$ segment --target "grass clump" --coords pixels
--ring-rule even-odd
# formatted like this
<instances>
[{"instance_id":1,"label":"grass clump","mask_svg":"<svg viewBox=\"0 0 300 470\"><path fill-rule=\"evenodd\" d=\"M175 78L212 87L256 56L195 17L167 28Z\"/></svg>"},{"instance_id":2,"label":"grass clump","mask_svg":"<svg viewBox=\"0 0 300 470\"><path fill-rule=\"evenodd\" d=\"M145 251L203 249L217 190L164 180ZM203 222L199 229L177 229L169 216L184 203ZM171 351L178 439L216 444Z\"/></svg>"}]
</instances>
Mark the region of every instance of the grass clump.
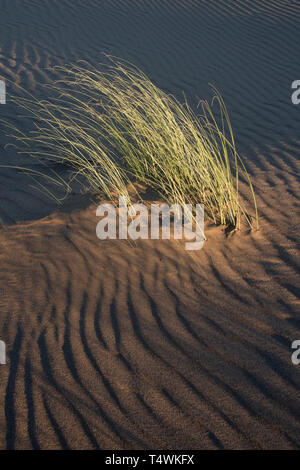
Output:
<instances>
[{"instance_id":1,"label":"grass clump","mask_svg":"<svg viewBox=\"0 0 300 470\"><path fill-rule=\"evenodd\" d=\"M70 68L57 67L64 77L50 87L59 94L50 101L38 101L31 98L16 98L17 103L28 111L35 121L35 128L28 136L17 132L14 136L28 146L27 152L43 161L51 160L70 165L77 175L83 175L95 191L104 191L109 198L116 194L125 196L130 201L127 186L130 181L137 180L152 188L170 204L204 204L206 216L217 224L224 224L239 228L242 213L252 228L252 219L240 203L239 192L239 170L243 172L252 193L256 224L258 228L257 208L252 184L242 161L236 150L234 138L227 110L221 96L216 92L215 100L218 105L218 119L214 116L211 106L205 101L201 101L202 115L198 117L187 103L181 103L155 86L145 74L137 68L122 61L111 59L110 63L100 70L76 64Z\"/></svg>"}]
</instances>

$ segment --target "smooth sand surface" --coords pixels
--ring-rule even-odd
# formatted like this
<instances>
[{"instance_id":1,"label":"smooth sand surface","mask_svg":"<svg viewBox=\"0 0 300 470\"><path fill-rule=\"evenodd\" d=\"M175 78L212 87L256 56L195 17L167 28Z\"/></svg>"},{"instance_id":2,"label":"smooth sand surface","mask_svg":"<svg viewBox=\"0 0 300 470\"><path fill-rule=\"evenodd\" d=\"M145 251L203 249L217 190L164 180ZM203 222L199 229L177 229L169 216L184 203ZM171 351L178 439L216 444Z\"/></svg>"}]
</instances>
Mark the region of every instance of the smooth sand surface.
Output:
<instances>
[{"instance_id":1,"label":"smooth sand surface","mask_svg":"<svg viewBox=\"0 0 300 470\"><path fill-rule=\"evenodd\" d=\"M298 54L300 7L297 2L282 0L262 1L130 0L2 0L0 23L0 78L18 83L37 96L48 97L41 85L58 77L46 67L84 59L97 66L103 52L127 59L143 69L157 85L181 98L183 91L194 106L198 98L211 98L209 83L213 83L221 92L229 109L238 147L252 176L259 204L261 228L259 232L236 233L226 238L221 228L206 226L208 240L199 252L187 253L182 244L174 241L139 241L135 247L123 241L99 241L96 237L95 203L86 196L72 195L60 209L32 186L32 180L14 170L1 168L0 181L0 338L7 343L7 365L0 365L0 448L15 449L294 449L300 447L300 367L291 363L291 342L300 338L299 289L299 197L300 107L291 103L291 82L300 78ZM0 164L37 164L17 155L14 148L4 148L6 137L0 132ZM25 124L19 117L8 99L13 87L9 84L7 105L0 105L0 115L22 128ZM249 197L241 185L243 197Z\"/></svg>"}]
</instances>

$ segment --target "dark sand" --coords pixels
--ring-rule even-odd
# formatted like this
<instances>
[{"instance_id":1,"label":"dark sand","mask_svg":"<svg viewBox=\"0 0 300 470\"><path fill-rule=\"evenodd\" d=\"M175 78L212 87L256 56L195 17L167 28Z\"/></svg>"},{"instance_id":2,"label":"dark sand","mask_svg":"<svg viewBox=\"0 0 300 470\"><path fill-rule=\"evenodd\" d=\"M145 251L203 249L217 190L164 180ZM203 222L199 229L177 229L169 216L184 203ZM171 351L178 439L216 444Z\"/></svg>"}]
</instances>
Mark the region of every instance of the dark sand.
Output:
<instances>
[{"instance_id":1,"label":"dark sand","mask_svg":"<svg viewBox=\"0 0 300 470\"><path fill-rule=\"evenodd\" d=\"M300 5L292 1L232 0L223 1L161 0L120 1L72 0L2 0L0 23L0 78L12 80L41 97L48 97L40 85L56 77L46 67L84 59L95 65L101 61L101 51L126 59L139 66L163 89L180 97L184 91L193 106L199 98L211 98L208 83L212 83L221 91L229 109L238 145L254 181L260 211L261 231L249 233L238 233L226 238L221 229L207 226L207 241L201 251L188 254L182 244L171 241L140 241L135 248L122 241L99 241L96 237L95 204L85 196L71 196L60 209L32 186L32 181L13 170L1 169L0 182L0 282L0 338L7 343L7 365L0 365L0 448L15 449L152 449L295 449L300 447L300 367L291 363L291 342L300 337L299 286L299 196L300 108L291 103L291 82L300 78L297 44L300 40ZM4 146L6 138L0 135L0 164L33 164ZM0 107L1 118L8 118L19 127L23 124L10 103L8 86L8 103ZM242 196L248 197L242 184Z\"/></svg>"}]
</instances>

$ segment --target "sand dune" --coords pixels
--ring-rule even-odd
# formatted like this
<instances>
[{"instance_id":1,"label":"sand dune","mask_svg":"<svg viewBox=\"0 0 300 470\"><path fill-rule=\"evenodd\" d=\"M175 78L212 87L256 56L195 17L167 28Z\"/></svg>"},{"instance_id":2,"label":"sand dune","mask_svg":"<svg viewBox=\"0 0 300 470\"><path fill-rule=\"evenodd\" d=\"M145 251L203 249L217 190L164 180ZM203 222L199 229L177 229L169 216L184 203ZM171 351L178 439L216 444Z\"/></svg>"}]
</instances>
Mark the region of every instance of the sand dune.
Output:
<instances>
[{"instance_id":1,"label":"sand dune","mask_svg":"<svg viewBox=\"0 0 300 470\"><path fill-rule=\"evenodd\" d=\"M102 60L101 51L129 60L139 66L162 88L180 97L183 91L194 106L199 98L210 98L209 83L213 83L222 93L229 109L238 145L253 179L260 209L261 231L236 233L226 238L221 228L206 226L207 241L201 251L188 254L182 244L172 241L139 241L135 247L124 241L99 241L96 237L95 203L86 196L71 195L60 209L34 187L28 177L1 167L0 184L0 244L0 338L7 343L8 363L0 366L0 447L10 449L98 448L103 449L280 449L300 448L299 399L300 367L291 363L291 342L300 338L299 293L299 108L291 103L291 83L300 77L296 47L299 31L300 8L296 2L280 1L131 1L5 0L2 9L0 37L0 78L14 81L38 96L47 97L41 84L53 80L54 74L46 67L84 59L95 65ZM37 164L17 155L14 148L3 148L8 140L1 134L0 164ZM0 114L19 126L26 126L9 102L12 85L8 89L8 104L0 107ZM242 184L241 190L244 198L248 196Z\"/></svg>"}]
</instances>

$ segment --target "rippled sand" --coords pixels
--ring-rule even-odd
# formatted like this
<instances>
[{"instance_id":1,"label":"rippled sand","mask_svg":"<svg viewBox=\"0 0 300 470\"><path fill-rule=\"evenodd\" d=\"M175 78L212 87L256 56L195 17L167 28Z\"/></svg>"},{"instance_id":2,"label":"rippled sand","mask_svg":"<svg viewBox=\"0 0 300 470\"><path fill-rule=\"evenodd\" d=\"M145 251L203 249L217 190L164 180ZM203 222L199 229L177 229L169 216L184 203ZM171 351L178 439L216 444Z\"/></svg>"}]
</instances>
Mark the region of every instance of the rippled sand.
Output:
<instances>
[{"instance_id":1,"label":"rippled sand","mask_svg":"<svg viewBox=\"0 0 300 470\"><path fill-rule=\"evenodd\" d=\"M211 96L208 83L213 83L222 93L230 112L238 146L254 181L261 218L261 231L236 233L226 238L221 228L206 226L208 240L200 252L187 253L182 243L171 241L139 241L134 247L123 241L99 241L96 236L95 203L86 196L72 195L60 209L32 186L32 180L11 169L1 169L0 182L0 338L7 343L7 364L0 367L0 448L15 449L97 448L104 449L274 449L300 448L300 367L291 363L291 341L300 338L299 289L299 200L300 108L291 103L291 82L300 78L296 46L300 39L300 7L295 1L237 1L147 0L133 1L3 0L0 22L0 78L18 83L37 96L46 97L46 92L40 85L56 77L47 67L83 59L95 65L101 61L101 51L127 59L139 66L163 89L181 98L183 90L191 103ZM0 164L36 164L17 155L14 148L4 148L6 137L0 133ZM8 85L8 102L0 108L0 114L20 127L23 123L9 102L12 85ZM248 197L242 184L242 196Z\"/></svg>"}]
</instances>

